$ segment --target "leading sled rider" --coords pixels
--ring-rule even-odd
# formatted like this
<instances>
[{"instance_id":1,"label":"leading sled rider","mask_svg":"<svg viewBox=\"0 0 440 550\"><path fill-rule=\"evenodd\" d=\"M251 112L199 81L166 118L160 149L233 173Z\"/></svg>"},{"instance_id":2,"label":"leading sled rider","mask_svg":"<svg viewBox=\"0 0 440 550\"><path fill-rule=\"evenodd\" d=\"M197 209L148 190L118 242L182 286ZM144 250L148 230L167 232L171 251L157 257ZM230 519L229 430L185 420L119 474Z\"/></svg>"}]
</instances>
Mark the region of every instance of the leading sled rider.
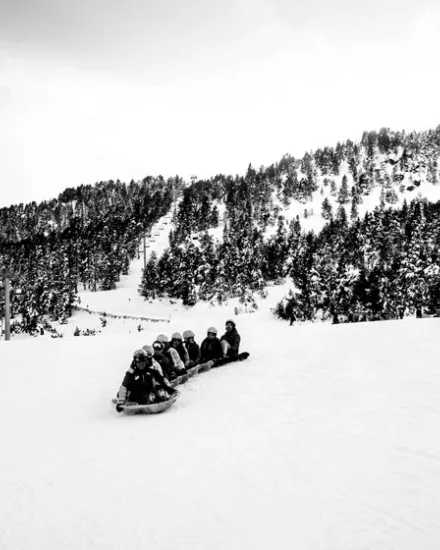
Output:
<instances>
[{"instance_id":1,"label":"leading sled rider","mask_svg":"<svg viewBox=\"0 0 440 550\"><path fill-rule=\"evenodd\" d=\"M134 351L133 360L125 375L117 395L116 411L121 412L123 406L127 400L140 404L150 404L166 400L177 391L170 386L169 381L160 374L153 366L153 354L142 349Z\"/></svg>"},{"instance_id":2,"label":"leading sled rider","mask_svg":"<svg viewBox=\"0 0 440 550\"><path fill-rule=\"evenodd\" d=\"M225 324L225 333L220 339L222 351L222 357L225 358L234 359L238 358L239 353L239 349L241 338L236 328L235 322L231 320L227 320Z\"/></svg>"}]
</instances>

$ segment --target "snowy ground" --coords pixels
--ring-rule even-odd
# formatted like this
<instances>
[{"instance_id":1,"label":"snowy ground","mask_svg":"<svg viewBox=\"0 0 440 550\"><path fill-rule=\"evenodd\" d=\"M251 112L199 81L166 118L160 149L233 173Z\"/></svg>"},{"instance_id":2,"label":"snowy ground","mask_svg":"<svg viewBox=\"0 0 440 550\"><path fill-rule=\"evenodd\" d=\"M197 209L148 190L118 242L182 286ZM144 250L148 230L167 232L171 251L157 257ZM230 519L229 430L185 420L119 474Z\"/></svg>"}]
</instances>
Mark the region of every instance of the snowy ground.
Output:
<instances>
[{"instance_id":1,"label":"snowy ground","mask_svg":"<svg viewBox=\"0 0 440 550\"><path fill-rule=\"evenodd\" d=\"M181 387L181 396L172 409L162 415L129 417L118 415L110 404L136 348L152 341L158 333L193 328L200 342L208 326L214 323L221 332L225 319L234 314L233 303L221 309L200 305L189 310L168 301L148 304L136 296L138 260L118 291L82 295L82 306L119 315L158 317L165 321L139 323L136 319L108 318L106 327L101 327L99 317L80 310L61 330L66 334L63 339L15 337L11 342L0 342L0 382L3 410L0 426L0 550L117 549L190 550L194 549L263 550L270 548L312 550L437 550L440 546L440 396L439 341L440 319L427 319L339 325L321 323L292 326L272 318L268 307L286 290L275 286L257 313L235 316L245 349L251 353L250 359L199 375ZM73 337L73 327L102 329L96 337Z\"/></svg>"},{"instance_id":2,"label":"snowy ground","mask_svg":"<svg viewBox=\"0 0 440 550\"><path fill-rule=\"evenodd\" d=\"M1 344L0 383L3 395L3 421L0 425L2 448L0 455L0 549L106 549L130 548L185 549L265 549L269 547L326 550L438 549L440 542L440 446L437 430L440 422L439 321L429 319L335 326L324 324L293 327L274 321L253 323L250 317L239 324L245 347L253 353L250 360L199 375L181 388L181 397L171 410L159 416L120 417L109 404L129 363L131 351L145 341L142 334L57 339L36 339Z\"/></svg>"}]
</instances>

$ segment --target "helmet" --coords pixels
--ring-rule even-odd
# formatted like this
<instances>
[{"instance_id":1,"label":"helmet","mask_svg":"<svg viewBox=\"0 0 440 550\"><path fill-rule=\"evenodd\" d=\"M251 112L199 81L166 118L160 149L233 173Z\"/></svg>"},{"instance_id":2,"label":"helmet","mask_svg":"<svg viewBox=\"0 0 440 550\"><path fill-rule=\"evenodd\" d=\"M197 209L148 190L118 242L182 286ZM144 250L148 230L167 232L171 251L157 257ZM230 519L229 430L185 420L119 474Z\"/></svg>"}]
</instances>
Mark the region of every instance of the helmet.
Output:
<instances>
[{"instance_id":1,"label":"helmet","mask_svg":"<svg viewBox=\"0 0 440 550\"><path fill-rule=\"evenodd\" d=\"M168 337L164 334L161 334L157 336L156 340L163 343L168 343L169 341Z\"/></svg>"},{"instance_id":2,"label":"helmet","mask_svg":"<svg viewBox=\"0 0 440 550\"><path fill-rule=\"evenodd\" d=\"M174 334L173 332L171 339L174 340L182 340L182 336L179 332L175 332Z\"/></svg>"},{"instance_id":3,"label":"helmet","mask_svg":"<svg viewBox=\"0 0 440 550\"><path fill-rule=\"evenodd\" d=\"M232 324L235 329L235 325L236 326L234 321L230 319L228 319L225 323L225 325L230 324Z\"/></svg>"},{"instance_id":4,"label":"helmet","mask_svg":"<svg viewBox=\"0 0 440 550\"><path fill-rule=\"evenodd\" d=\"M214 327L209 327L207 331L207 333L212 333L216 335L218 334L218 332L216 328Z\"/></svg>"},{"instance_id":5,"label":"helmet","mask_svg":"<svg viewBox=\"0 0 440 550\"><path fill-rule=\"evenodd\" d=\"M138 358L136 357L143 358L147 358L147 354L145 350L143 349L137 349L133 354L133 358Z\"/></svg>"},{"instance_id":6,"label":"helmet","mask_svg":"<svg viewBox=\"0 0 440 550\"><path fill-rule=\"evenodd\" d=\"M153 347L150 345L145 345L141 348L146 352L147 355L153 355L154 353Z\"/></svg>"},{"instance_id":7,"label":"helmet","mask_svg":"<svg viewBox=\"0 0 440 550\"><path fill-rule=\"evenodd\" d=\"M190 330L187 330L183 332L183 337L184 339L192 337L193 338L195 337L195 333Z\"/></svg>"}]
</instances>

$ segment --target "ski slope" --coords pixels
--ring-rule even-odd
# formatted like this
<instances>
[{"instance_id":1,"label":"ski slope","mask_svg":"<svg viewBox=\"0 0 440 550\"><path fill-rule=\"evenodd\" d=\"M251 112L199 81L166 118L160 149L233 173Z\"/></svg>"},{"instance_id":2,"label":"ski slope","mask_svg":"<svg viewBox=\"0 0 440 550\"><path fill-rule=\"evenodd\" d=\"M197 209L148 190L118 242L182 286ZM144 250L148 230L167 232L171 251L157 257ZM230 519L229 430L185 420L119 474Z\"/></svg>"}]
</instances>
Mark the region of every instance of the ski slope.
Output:
<instances>
[{"instance_id":1,"label":"ski slope","mask_svg":"<svg viewBox=\"0 0 440 550\"><path fill-rule=\"evenodd\" d=\"M440 543L440 444L437 431L440 423L439 320L428 319L332 326L327 324L292 326L272 320L254 323L251 316L239 323L245 347L253 353L251 359L199 375L181 387L181 397L170 411L159 416L123 417L109 405L129 363L132 350L146 341L141 333L89 337L14 341L0 344L2 403L0 470L0 546L1 550L110 549L133 548L170 549L234 549L299 548L309 550L414 550L437 550Z\"/></svg>"},{"instance_id":2,"label":"ski slope","mask_svg":"<svg viewBox=\"0 0 440 550\"><path fill-rule=\"evenodd\" d=\"M272 317L269 308L287 289L270 287L268 299L256 313L235 316L243 348L251 353L250 359L201 374L180 387L181 396L172 409L162 415L127 417L117 414L110 404L129 365L133 350L154 340L158 333L192 328L199 343L212 323L222 332L225 320L234 314L234 301L221 308L199 304L193 309L165 300L147 303L136 295L141 259L135 261L131 274L122 280L119 290L80 296L83 307L115 314L101 327L100 316L80 311L57 329L65 335L60 339L15 337L11 342L0 342L0 384L3 400L0 427L0 550L119 550L123 549L180 550L264 550L268 548L314 550L437 550L440 546L440 396L439 341L440 319L426 319L338 325L320 323L291 326ZM95 337L73 337L74 327L100 329ZM157 322L142 322L125 316L153 316Z\"/></svg>"}]
</instances>

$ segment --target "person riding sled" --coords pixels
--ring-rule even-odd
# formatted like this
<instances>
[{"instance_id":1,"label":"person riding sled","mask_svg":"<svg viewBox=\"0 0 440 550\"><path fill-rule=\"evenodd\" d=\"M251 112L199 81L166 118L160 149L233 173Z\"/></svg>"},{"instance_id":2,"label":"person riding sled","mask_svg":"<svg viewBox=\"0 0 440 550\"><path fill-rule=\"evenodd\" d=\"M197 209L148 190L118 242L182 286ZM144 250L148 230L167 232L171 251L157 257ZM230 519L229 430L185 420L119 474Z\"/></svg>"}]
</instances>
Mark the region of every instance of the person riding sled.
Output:
<instances>
[{"instance_id":1,"label":"person riding sled","mask_svg":"<svg viewBox=\"0 0 440 550\"><path fill-rule=\"evenodd\" d=\"M157 340L153 343L154 359L161 367L163 373L166 378L170 380L172 372L172 366L171 359L168 354L165 353L165 346L164 342Z\"/></svg>"},{"instance_id":2,"label":"person riding sled","mask_svg":"<svg viewBox=\"0 0 440 550\"><path fill-rule=\"evenodd\" d=\"M170 347L174 348L177 352L181 361L186 369L189 365L189 356L187 350L184 345L182 335L178 332L174 332L171 338L171 342Z\"/></svg>"},{"instance_id":3,"label":"person riding sled","mask_svg":"<svg viewBox=\"0 0 440 550\"><path fill-rule=\"evenodd\" d=\"M147 353L147 357L152 358L152 368L156 370L163 376L167 378L166 374L164 372L160 363L155 357L155 351L152 345L145 345L141 348Z\"/></svg>"},{"instance_id":4,"label":"person riding sled","mask_svg":"<svg viewBox=\"0 0 440 550\"><path fill-rule=\"evenodd\" d=\"M207 337L203 341L200 348L201 359L200 360L201 363L200 366L202 370L206 368L206 369L211 368L218 365L222 358L223 354L221 343L217 336L218 332L215 327L209 327L207 331Z\"/></svg>"},{"instance_id":5,"label":"person riding sled","mask_svg":"<svg viewBox=\"0 0 440 550\"><path fill-rule=\"evenodd\" d=\"M134 351L133 360L125 375L117 395L116 411L122 412L122 406L128 401L140 404L150 404L164 401L170 398L176 391L170 385L167 379L162 376L152 365L153 355L147 353L144 349Z\"/></svg>"},{"instance_id":6,"label":"person riding sled","mask_svg":"<svg viewBox=\"0 0 440 550\"><path fill-rule=\"evenodd\" d=\"M183 336L185 345L189 358L189 362L188 369L198 365L200 362L200 347L195 341L195 334L191 330L187 330L183 332Z\"/></svg>"},{"instance_id":7,"label":"person riding sled","mask_svg":"<svg viewBox=\"0 0 440 550\"><path fill-rule=\"evenodd\" d=\"M168 358L170 362L169 375L170 381L177 377L185 374L186 372L185 366L176 348L172 346L168 339L167 335L161 334L157 336L156 342L162 342L164 347L162 353Z\"/></svg>"},{"instance_id":8,"label":"person riding sled","mask_svg":"<svg viewBox=\"0 0 440 550\"><path fill-rule=\"evenodd\" d=\"M231 320L227 320L225 324L225 332L220 339L223 354L223 358L228 358L234 360L238 358L239 353L239 349L241 338L236 328L235 322Z\"/></svg>"}]
</instances>

